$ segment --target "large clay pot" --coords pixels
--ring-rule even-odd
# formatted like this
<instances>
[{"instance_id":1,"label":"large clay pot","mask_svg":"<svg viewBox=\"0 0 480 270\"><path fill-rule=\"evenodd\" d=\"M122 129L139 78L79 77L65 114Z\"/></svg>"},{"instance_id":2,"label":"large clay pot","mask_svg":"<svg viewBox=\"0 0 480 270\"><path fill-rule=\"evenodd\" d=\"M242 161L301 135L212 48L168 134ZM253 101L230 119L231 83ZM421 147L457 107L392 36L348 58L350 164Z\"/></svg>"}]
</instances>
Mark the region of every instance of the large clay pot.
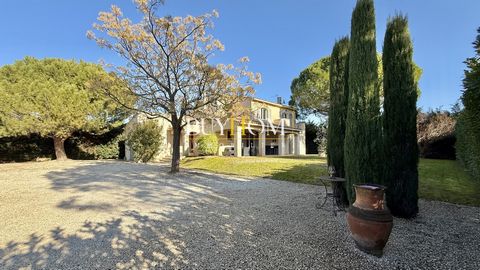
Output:
<instances>
[{"instance_id":1,"label":"large clay pot","mask_svg":"<svg viewBox=\"0 0 480 270\"><path fill-rule=\"evenodd\" d=\"M393 219L391 213L385 206L384 197L385 187L380 185L370 184L362 184L360 185L354 185L356 195L356 199L352 206L349 207L347 213L347 222L355 243L359 249L367 253L380 257L383 255L383 249L387 242L393 226Z\"/></svg>"}]
</instances>

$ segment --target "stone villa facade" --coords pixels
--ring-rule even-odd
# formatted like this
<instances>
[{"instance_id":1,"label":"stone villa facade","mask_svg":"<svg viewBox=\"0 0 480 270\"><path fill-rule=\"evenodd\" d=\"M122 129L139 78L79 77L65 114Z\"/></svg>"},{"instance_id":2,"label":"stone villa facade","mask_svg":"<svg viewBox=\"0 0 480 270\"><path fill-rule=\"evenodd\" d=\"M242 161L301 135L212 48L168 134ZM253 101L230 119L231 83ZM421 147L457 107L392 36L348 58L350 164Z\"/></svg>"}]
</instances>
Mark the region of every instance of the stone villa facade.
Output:
<instances>
[{"instance_id":1,"label":"stone villa facade","mask_svg":"<svg viewBox=\"0 0 480 270\"><path fill-rule=\"evenodd\" d=\"M306 155L305 138L305 124L301 122L296 123L296 112L294 108L283 104L280 100L276 103L256 98L249 98L244 104L248 110L250 115L242 120L238 119L234 121L227 119L223 121L204 120L192 119L188 119L189 123L182 132L180 146L180 152L182 156L194 156L199 155L196 148L198 138L202 135L202 131L209 134L213 133L217 136L219 143L218 155L223 156L263 156L276 155L280 156L291 155ZM159 153L156 158L158 160L171 156L172 151L173 133L169 122L160 118L156 120L163 131L163 135L161 139L163 142ZM127 126L127 130L132 124L144 121L145 117L137 114ZM132 154L127 145L126 150L126 160L132 160ZM203 123L203 130L201 127Z\"/></svg>"}]
</instances>

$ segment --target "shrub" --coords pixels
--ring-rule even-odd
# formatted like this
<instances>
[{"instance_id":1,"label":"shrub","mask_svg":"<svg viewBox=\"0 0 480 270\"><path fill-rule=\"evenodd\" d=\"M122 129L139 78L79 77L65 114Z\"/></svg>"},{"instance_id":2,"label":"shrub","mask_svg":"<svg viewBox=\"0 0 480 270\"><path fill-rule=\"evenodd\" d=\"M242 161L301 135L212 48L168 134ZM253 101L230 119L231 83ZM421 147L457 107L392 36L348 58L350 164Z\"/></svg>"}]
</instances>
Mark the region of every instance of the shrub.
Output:
<instances>
[{"instance_id":1,"label":"shrub","mask_svg":"<svg viewBox=\"0 0 480 270\"><path fill-rule=\"evenodd\" d=\"M139 124L136 124L132 131L129 132L127 136L127 144L133 153L133 159L138 162L148 162L152 160L158 153L162 144L162 130L155 121L150 120Z\"/></svg>"},{"instance_id":2,"label":"shrub","mask_svg":"<svg viewBox=\"0 0 480 270\"><path fill-rule=\"evenodd\" d=\"M78 160L107 159L115 159L119 158L119 142L123 140L124 124L116 127L112 127L108 130L102 133L76 132L68 139L65 142L65 150L67 154L71 159ZM38 134L33 134L10 137L4 137L0 138L0 163L5 162L12 162L31 161L45 159L51 159L55 158L53 147L53 139L46 137L42 137Z\"/></svg>"},{"instance_id":3,"label":"shrub","mask_svg":"<svg viewBox=\"0 0 480 270\"><path fill-rule=\"evenodd\" d=\"M119 136L111 139L111 140L104 142L92 141L87 138L83 137L72 137L68 139L65 143L65 148L68 155L73 159L85 160L110 159L119 159L119 148L118 144L120 140L121 136Z\"/></svg>"},{"instance_id":4,"label":"shrub","mask_svg":"<svg viewBox=\"0 0 480 270\"><path fill-rule=\"evenodd\" d=\"M117 127L113 127L109 130L101 134L93 134L86 132L80 132L74 133L72 137L65 142L65 148L67 155L75 159L119 159L119 142L124 140L124 130L125 124Z\"/></svg>"},{"instance_id":5,"label":"shrub","mask_svg":"<svg viewBox=\"0 0 480 270\"><path fill-rule=\"evenodd\" d=\"M327 151L327 130L327 123L323 122L319 124L318 124L316 128L316 136L313 142L317 144L317 152L320 157L326 157Z\"/></svg>"},{"instance_id":6,"label":"shrub","mask_svg":"<svg viewBox=\"0 0 480 270\"><path fill-rule=\"evenodd\" d=\"M474 121L473 117L464 112L462 112L459 116L455 127L455 131L457 139L456 145L457 156L460 162L466 167L468 171L475 179L480 180L480 138L475 129L470 123Z\"/></svg>"},{"instance_id":7,"label":"shrub","mask_svg":"<svg viewBox=\"0 0 480 270\"><path fill-rule=\"evenodd\" d=\"M417 140L419 148L419 156L423 158L442 159L448 159L455 160L455 127L456 119L451 113L439 109L427 112L429 113L418 112L417 119Z\"/></svg>"},{"instance_id":8,"label":"shrub","mask_svg":"<svg viewBox=\"0 0 480 270\"><path fill-rule=\"evenodd\" d=\"M117 159L119 155L119 151L118 140L113 140L105 144L95 145L92 150L95 159Z\"/></svg>"},{"instance_id":9,"label":"shrub","mask_svg":"<svg viewBox=\"0 0 480 270\"><path fill-rule=\"evenodd\" d=\"M317 140L317 133L319 128L317 124L312 121L307 121L305 124L305 136L306 154L318 154L319 148L319 146Z\"/></svg>"},{"instance_id":10,"label":"shrub","mask_svg":"<svg viewBox=\"0 0 480 270\"><path fill-rule=\"evenodd\" d=\"M38 159L48 158L52 159L55 157L53 149L53 142L50 138L46 138L42 137L38 134L28 134L30 135L25 135L10 137L0 137L0 163L9 162L17 162L32 161Z\"/></svg>"},{"instance_id":11,"label":"shrub","mask_svg":"<svg viewBox=\"0 0 480 270\"><path fill-rule=\"evenodd\" d=\"M216 135L212 134L206 134L208 135L204 135L200 136L197 142L197 148L200 155L214 155L217 153L218 149L218 139Z\"/></svg>"}]
</instances>

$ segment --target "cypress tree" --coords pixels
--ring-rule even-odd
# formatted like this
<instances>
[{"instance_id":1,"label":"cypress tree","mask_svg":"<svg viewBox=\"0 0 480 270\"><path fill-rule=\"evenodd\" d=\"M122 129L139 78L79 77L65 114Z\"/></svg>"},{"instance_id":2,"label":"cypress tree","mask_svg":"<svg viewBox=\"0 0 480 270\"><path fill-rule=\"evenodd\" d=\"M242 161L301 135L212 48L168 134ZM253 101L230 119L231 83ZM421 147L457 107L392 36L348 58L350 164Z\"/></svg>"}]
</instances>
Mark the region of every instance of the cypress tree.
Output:
<instances>
[{"instance_id":1,"label":"cypress tree","mask_svg":"<svg viewBox=\"0 0 480 270\"><path fill-rule=\"evenodd\" d=\"M349 63L349 76L348 80L349 94L344 152L345 156L345 171L347 182L347 190L350 202L354 201L353 183L382 183L380 175L382 150L381 145L380 113L378 75L378 65L376 53L375 14L373 0L358 0L352 15L351 26L351 37Z\"/></svg>"},{"instance_id":2,"label":"cypress tree","mask_svg":"<svg viewBox=\"0 0 480 270\"><path fill-rule=\"evenodd\" d=\"M387 204L393 215L406 218L413 218L418 212L418 153L416 125L417 110L416 106L417 96L417 87L414 76L413 47L408 28L408 21L406 17L398 15L388 21L383 48L383 61L384 113L383 126L385 154L384 171L385 180L388 186L387 193Z\"/></svg>"},{"instance_id":3,"label":"cypress tree","mask_svg":"<svg viewBox=\"0 0 480 270\"><path fill-rule=\"evenodd\" d=\"M330 97L329 120L327 136L327 150L328 166L334 166L336 172L336 176L341 177L345 177L344 160L344 150L345 126L348 102L348 60L350 43L348 38L344 37L335 43L331 56L329 77L330 87ZM341 204L348 205L348 201L346 193L345 185L340 184L337 190L341 192L339 195Z\"/></svg>"},{"instance_id":4,"label":"cypress tree","mask_svg":"<svg viewBox=\"0 0 480 270\"><path fill-rule=\"evenodd\" d=\"M461 99L465 107L458 117L455 129L457 140L456 144L457 158L461 161L468 171L475 179L480 181L480 29L479 27L477 38L473 44L475 49L476 55L466 60L467 68L465 71L465 76L463 82L464 90Z\"/></svg>"}]
</instances>

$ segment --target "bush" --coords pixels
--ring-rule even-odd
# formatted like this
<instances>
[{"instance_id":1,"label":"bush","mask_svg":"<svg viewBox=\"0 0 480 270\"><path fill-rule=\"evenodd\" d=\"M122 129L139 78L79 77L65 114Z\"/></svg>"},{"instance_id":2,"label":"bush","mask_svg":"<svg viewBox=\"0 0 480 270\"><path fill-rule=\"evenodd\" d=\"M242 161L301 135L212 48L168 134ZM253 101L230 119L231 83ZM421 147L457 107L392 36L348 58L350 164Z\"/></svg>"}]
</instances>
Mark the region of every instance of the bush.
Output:
<instances>
[{"instance_id":1,"label":"bush","mask_svg":"<svg viewBox=\"0 0 480 270\"><path fill-rule=\"evenodd\" d=\"M200 155L214 155L217 153L218 149L218 139L216 135L212 134L208 134L206 135L202 135L198 140L198 148L197 148Z\"/></svg>"},{"instance_id":2,"label":"bush","mask_svg":"<svg viewBox=\"0 0 480 270\"><path fill-rule=\"evenodd\" d=\"M147 121L140 124L136 124L132 131L129 132L127 136L127 144L130 148L133 153L133 157L135 161L148 162L152 160L158 153L162 144L163 138L162 134L162 130L155 121Z\"/></svg>"},{"instance_id":3,"label":"bush","mask_svg":"<svg viewBox=\"0 0 480 270\"><path fill-rule=\"evenodd\" d=\"M324 121L324 123L320 123L316 128L317 129L316 134L314 141L317 145L317 152L320 157L326 157L327 151L327 130L327 125Z\"/></svg>"},{"instance_id":4,"label":"bush","mask_svg":"<svg viewBox=\"0 0 480 270\"><path fill-rule=\"evenodd\" d=\"M65 148L67 155L73 159L120 159L119 142L124 140L124 125L116 127L112 128L108 131L101 134L91 134L87 132L80 132L74 133L72 137L65 142Z\"/></svg>"},{"instance_id":5,"label":"bush","mask_svg":"<svg viewBox=\"0 0 480 270\"><path fill-rule=\"evenodd\" d=\"M117 159L119 155L119 148L118 141L114 140L107 144L97 145L95 148L95 158L98 159Z\"/></svg>"},{"instance_id":6,"label":"bush","mask_svg":"<svg viewBox=\"0 0 480 270\"><path fill-rule=\"evenodd\" d=\"M471 118L477 118L477 116L471 116L464 112L462 112L457 120L455 133L457 138L456 147L458 160L465 166L467 170L475 179L480 180L480 136L476 132L475 126L471 124L474 121L479 121Z\"/></svg>"},{"instance_id":7,"label":"bush","mask_svg":"<svg viewBox=\"0 0 480 270\"><path fill-rule=\"evenodd\" d=\"M37 159L45 159L43 158L52 159L55 157L53 149L53 139L41 137L39 134L30 134L28 135L17 136L9 137L4 137L0 138L0 163L9 162L16 162L33 161Z\"/></svg>"},{"instance_id":8,"label":"bush","mask_svg":"<svg viewBox=\"0 0 480 270\"><path fill-rule=\"evenodd\" d=\"M109 159L115 159L120 158L119 144L123 139L124 125L120 125L100 134L96 133L82 132L75 132L70 138L65 141L65 150L69 158L76 160ZM32 161L40 159L54 159L53 140L47 137L42 137L38 134L33 133L28 135L9 137L4 137L0 138L0 163L7 162L17 162Z\"/></svg>"},{"instance_id":9,"label":"bush","mask_svg":"<svg viewBox=\"0 0 480 270\"><path fill-rule=\"evenodd\" d=\"M311 121L307 121L305 124L305 136L306 154L318 154L319 146L317 140L316 142L317 138L318 125Z\"/></svg>"},{"instance_id":10,"label":"bush","mask_svg":"<svg viewBox=\"0 0 480 270\"><path fill-rule=\"evenodd\" d=\"M418 112L417 119L417 140L419 148L419 156L423 158L440 159L448 159L455 160L455 125L456 121L454 116L447 111L441 111L440 109L436 109L428 112L429 113Z\"/></svg>"}]
</instances>

